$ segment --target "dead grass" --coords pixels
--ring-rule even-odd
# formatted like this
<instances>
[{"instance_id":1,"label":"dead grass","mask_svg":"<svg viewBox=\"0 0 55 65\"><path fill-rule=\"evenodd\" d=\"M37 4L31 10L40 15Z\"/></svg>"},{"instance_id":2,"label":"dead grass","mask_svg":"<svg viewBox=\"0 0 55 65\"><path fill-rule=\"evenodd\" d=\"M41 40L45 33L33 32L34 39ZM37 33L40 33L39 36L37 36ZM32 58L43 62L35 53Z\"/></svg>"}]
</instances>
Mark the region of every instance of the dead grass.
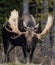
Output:
<instances>
[{"instance_id":1,"label":"dead grass","mask_svg":"<svg viewBox=\"0 0 55 65\"><path fill-rule=\"evenodd\" d=\"M42 65L40 64L36 64L30 63L32 64L26 63L28 64L16 63L3 63L5 64L0 64L1 65Z\"/></svg>"}]
</instances>

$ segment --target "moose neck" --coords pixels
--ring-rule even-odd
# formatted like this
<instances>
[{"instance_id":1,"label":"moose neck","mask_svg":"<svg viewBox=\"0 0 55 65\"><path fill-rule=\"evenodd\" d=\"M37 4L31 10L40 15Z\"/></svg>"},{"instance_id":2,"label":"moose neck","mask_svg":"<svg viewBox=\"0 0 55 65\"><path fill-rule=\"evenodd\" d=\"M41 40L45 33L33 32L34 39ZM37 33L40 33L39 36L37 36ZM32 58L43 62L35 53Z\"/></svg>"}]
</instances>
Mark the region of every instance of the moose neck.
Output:
<instances>
[{"instance_id":1,"label":"moose neck","mask_svg":"<svg viewBox=\"0 0 55 65\"><path fill-rule=\"evenodd\" d=\"M23 14L28 14L29 12L29 7L28 0L23 0Z\"/></svg>"}]
</instances>

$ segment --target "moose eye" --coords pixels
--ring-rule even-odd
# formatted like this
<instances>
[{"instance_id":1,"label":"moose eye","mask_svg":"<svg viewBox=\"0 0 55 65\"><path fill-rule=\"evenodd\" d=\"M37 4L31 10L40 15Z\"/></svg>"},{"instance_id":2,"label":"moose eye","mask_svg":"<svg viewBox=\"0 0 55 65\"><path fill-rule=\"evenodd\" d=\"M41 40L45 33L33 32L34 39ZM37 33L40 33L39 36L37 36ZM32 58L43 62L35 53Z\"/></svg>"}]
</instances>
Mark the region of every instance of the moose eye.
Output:
<instances>
[{"instance_id":1,"label":"moose eye","mask_svg":"<svg viewBox=\"0 0 55 65\"><path fill-rule=\"evenodd\" d=\"M37 28L34 28L35 31Z\"/></svg>"},{"instance_id":2,"label":"moose eye","mask_svg":"<svg viewBox=\"0 0 55 65\"><path fill-rule=\"evenodd\" d=\"M36 27L35 29L34 27L34 31L37 31Z\"/></svg>"},{"instance_id":3,"label":"moose eye","mask_svg":"<svg viewBox=\"0 0 55 65\"><path fill-rule=\"evenodd\" d=\"M27 27L24 27L24 29L27 29Z\"/></svg>"},{"instance_id":4,"label":"moose eye","mask_svg":"<svg viewBox=\"0 0 55 65\"><path fill-rule=\"evenodd\" d=\"M39 23L34 27L34 31L37 31L39 27Z\"/></svg>"},{"instance_id":5,"label":"moose eye","mask_svg":"<svg viewBox=\"0 0 55 65\"><path fill-rule=\"evenodd\" d=\"M38 29L39 28L34 28L35 33Z\"/></svg>"}]
</instances>

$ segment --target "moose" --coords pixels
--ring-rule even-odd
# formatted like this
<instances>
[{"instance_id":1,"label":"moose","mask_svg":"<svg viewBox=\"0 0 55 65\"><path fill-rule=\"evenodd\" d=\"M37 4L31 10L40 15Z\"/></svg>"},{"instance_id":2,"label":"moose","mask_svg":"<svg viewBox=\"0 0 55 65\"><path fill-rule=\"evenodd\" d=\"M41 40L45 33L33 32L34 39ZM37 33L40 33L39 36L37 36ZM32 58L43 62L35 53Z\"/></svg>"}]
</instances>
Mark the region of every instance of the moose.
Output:
<instances>
[{"instance_id":1,"label":"moose","mask_svg":"<svg viewBox=\"0 0 55 65\"><path fill-rule=\"evenodd\" d=\"M20 20L19 21L19 16L18 11L14 10L10 13L12 14L10 15L9 19L6 19L6 21L3 25L2 33L3 41L4 51L5 57L5 61L9 62L9 54L14 47L17 46L21 46L22 48L25 60L24 61L26 62L28 54L29 56L29 62L32 62L32 59L34 51L36 47L36 45L38 41L39 38L41 40L43 36L45 36L50 30L53 24L53 19L55 18L51 15L48 15L48 18L46 26L42 32L40 33L36 33L38 32L39 24L40 23L36 24L35 18L30 14L24 14Z\"/></svg>"}]
</instances>

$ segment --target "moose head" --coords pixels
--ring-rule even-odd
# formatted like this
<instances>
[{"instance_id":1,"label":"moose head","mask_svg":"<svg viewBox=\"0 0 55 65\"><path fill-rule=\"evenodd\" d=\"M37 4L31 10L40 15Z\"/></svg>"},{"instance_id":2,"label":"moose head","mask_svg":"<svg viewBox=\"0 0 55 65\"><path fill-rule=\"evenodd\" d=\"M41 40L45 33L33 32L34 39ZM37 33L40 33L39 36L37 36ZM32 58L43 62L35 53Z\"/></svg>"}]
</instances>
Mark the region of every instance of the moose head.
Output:
<instances>
[{"instance_id":1,"label":"moose head","mask_svg":"<svg viewBox=\"0 0 55 65\"><path fill-rule=\"evenodd\" d=\"M10 26L12 29L13 30L8 30L5 25L6 30L10 32L14 32L18 34L18 36L25 34L26 37L29 37L27 36L32 37L30 39L35 36L37 38L41 40L41 38L45 36L50 30L53 24L54 16L50 14L51 15L48 15L47 23L43 31L40 33L38 34L34 32L37 31L39 26L39 22L36 26L36 22L35 19L32 15L28 14L27 15L23 15L23 24L25 31L26 32L21 32L18 27L18 24L19 20L18 22L19 16L18 11L14 10L11 12L11 17L10 15L9 19L5 19L7 20L8 23L9 21Z\"/></svg>"}]
</instances>

